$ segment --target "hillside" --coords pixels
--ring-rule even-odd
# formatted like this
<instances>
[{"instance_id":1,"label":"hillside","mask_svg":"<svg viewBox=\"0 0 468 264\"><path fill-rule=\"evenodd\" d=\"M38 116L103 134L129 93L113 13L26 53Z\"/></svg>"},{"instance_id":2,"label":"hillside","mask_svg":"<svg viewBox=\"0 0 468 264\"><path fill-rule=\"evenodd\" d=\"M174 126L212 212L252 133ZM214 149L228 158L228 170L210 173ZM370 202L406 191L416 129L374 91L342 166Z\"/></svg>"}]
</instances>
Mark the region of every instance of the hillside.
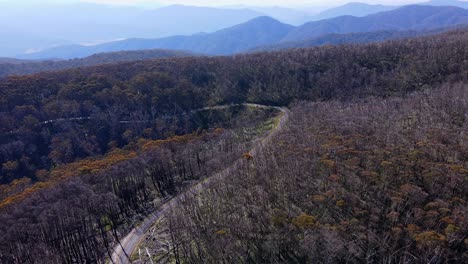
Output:
<instances>
[{"instance_id":1,"label":"hillside","mask_svg":"<svg viewBox=\"0 0 468 264\"><path fill-rule=\"evenodd\" d=\"M425 30L464 24L468 23L468 10L456 7L439 7L415 5L402 7L391 11L371 15L364 17L343 16L337 18L307 23L293 30L282 40L283 42L292 41L298 41L327 34L335 33L339 34L365 32L388 30Z\"/></svg>"},{"instance_id":2,"label":"hillside","mask_svg":"<svg viewBox=\"0 0 468 264\"><path fill-rule=\"evenodd\" d=\"M209 177L233 164L240 164L226 171L228 181L216 191L208 191L209 198L182 203L186 218L167 214L174 225L164 228L180 239L167 244L170 259L180 258L180 262L230 262L232 258L257 262L332 262L368 260L405 259L407 252L415 252L422 263L436 256L438 260L461 260L466 249L463 236L467 229L463 215L466 197L466 140L465 95L468 30L458 30L432 36L362 45L331 46L219 57L183 57L117 63L0 79L0 210L0 263L104 263L114 248L134 225L186 188ZM277 113L244 106L244 102L270 106L294 106L289 128L278 140L261 141L278 122ZM247 153L254 145L275 151ZM302 100L310 101L302 108L293 105ZM425 94L437 89L443 92ZM202 250L192 250L198 244Z\"/></svg>"},{"instance_id":3,"label":"hillside","mask_svg":"<svg viewBox=\"0 0 468 264\"><path fill-rule=\"evenodd\" d=\"M154 263L169 263L171 258L196 263L199 258L209 263L235 260L268 263L406 263L463 263L468 257L466 236L468 229L467 209L468 167L467 120L463 117L468 111L468 84L446 85L416 93L404 98L376 98L343 103L334 101L328 102L301 103L293 107L290 121L273 142L256 155L220 180L213 182L197 193L189 193L165 215L167 219L154 223L138 250L150 250ZM140 259L150 261L146 255L141 254ZM179 248L176 252L167 249Z\"/></svg>"},{"instance_id":4,"label":"hillside","mask_svg":"<svg viewBox=\"0 0 468 264\"><path fill-rule=\"evenodd\" d=\"M157 49L155 50L121 51L117 52L102 53L98 53L82 59L74 59L62 61L33 61L4 58L0 58L0 78L3 77L13 75L21 75L30 74L47 71L59 70L105 64L126 61L133 61L160 58L191 56L194 54L186 52Z\"/></svg>"}]
</instances>

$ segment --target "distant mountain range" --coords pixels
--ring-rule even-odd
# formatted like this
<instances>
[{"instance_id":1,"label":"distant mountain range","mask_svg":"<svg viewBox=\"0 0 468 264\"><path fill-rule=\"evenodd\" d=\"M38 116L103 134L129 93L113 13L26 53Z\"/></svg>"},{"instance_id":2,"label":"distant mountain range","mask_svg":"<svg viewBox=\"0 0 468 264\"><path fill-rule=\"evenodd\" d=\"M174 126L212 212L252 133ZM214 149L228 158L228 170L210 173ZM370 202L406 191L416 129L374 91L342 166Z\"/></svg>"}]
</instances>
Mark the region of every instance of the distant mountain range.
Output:
<instances>
[{"instance_id":1,"label":"distant mountain range","mask_svg":"<svg viewBox=\"0 0 468 264\"><path fill-rule=\"evenodd\" d=\"M5 76L30 74L47 71L67 69L113 63L117 62L130 61L154 59L158 58L179 57L193 56L194 54L180 51L155 49L157 50L126 51L103 53L96 54L85 58L59 61L33 61L5 58L0 58L0 78Z\"/></svg>"},{"instance_id":2,"label":"distant mountain range","mask_svg":"<svg viewBox=\"0 0 468 264\"><path fill-rule=\"evenodd\" d=\"M94 46L88 46L74 45L58 47L46 50L42 52L30 54L22 57L32 59L55 58L60 58L67 59L88 56L97 53L124 50L134 50L158 48L182 50L187 50L193 52L207 54L225 55L244 51L256 47L278 42L282 40L294 27L280 22L268 17L259 17L245 23L209 34L199 34L191 36L179 36L157 39L131 39L103 44Z\"/></svg>"},{"instance_id":3,"label":"distant mountain range","mask_svg":"<svg viewBox=\"0 0 468 264\"><path fill-rule=\"evenodd\" d=\"M10 7L0 2L0 55L9 57L38 49L48 48L59 45L82 43L83 44L94 44L135 37L148 38L157 38L176 35L189 35L201 32L212 32L248 21L265 14L249 9L229 9L175 5L150 10L128 7L114 7L92 4L48 5L41 5L19 8Z\"/></svg>"},{"instance_id":4,"label":"distant mountain range","mask_svg":"<svg viewBox=\"0 0 468 264\"><path fill-rule=\"evenodd\" d=\"M90 46L75 45L58 47L20 57L27 59L67 58L85 57L96 53L123 50L135 50L159 48L164 49L176 49L212 55L227 55L247 51L259 46L272 45L280 43L305 40L325 35L380 31L427 30L464 24L468 23L468 10L456 7L411 5L388 11L362 17L345 16L318 21L310 22L298 27L285 24L268 17L259 17L242 24L224 29L213 33L191 35L193 36L178 36L156 39L131 39Z\"/></svg>"},{"instance_id":5,"label":"distant mountain range","mask_svg":"<svg viewBox=\"0 0 468 264\"><path fill-rule=\"evenodd\" d=\"M312 21L316 21L346 15L359 17L399 8L396 6L371 5L360 3L351 3L325 11L317 15L307 9L295 9L280 7L267 7L245 6L219 8L199 7L179 5L174 5L153 9L146 9L131 7L117 7L87 3L65 4L35 4L31 1L26 2L8 0L0 2L0 48L0 56L9 57L55 47L74 44L93 45L131 38L138 38L153 39L179 35L190 35L202 32L209 33L240 24L261 16L269 16L281 22L297 26ZM447 5L468 8L467 2L452 0L435 0L424 4L431 5Z\"/></svg>"},{"instance_id":6,"label":"distant mountain range","mask_svg":"<svg viewBox=\"0 0 468 264\"><path fill-rule=\"evenodd\" d=\"M439 7L418 5L411 5L392 10L362 17L344 16L335 18L307 23L292 30L282 41L298 41L327 34L334 33L342 34L360 32L368 32L386 30L424 30L451 26L461 24L468 23L468 10L456 7L447 7L443 6Z\"/></svg>"},{"instance_id":7,"label":"distant mountain range","mask_svg":"<svg viewBox=\"0 0 468 264\"><path fill-rule=\"evenodd\" d=\"M353 2L338 7L329 9L322 12L317 15L313 16L311 20L320 20L332 18L336 17L349 15L359 17L365 16L376 13L380 12L389 11L398 8L399 6L374 5L363 3Z\"/></svg>"},{"instance_id":8,"label":"distant mountain range","mask_svg":"<svg viewBox=\"0 0 468 264\"><path fill-rule=\"evenodd\" d=\"M232 26L240 24L257 17L269 16L284 22L299 25L309 21L310 17L305 12L281 7L257 7L217 8L180 5L172 5L150 10L131 7L115 7L88 3L68 4L59 4L23 5L19 7L0 1L0 56L6 56L10 57L29 52L57 46L73 44L95 44L130 38L158 38L179 35L190 35L202 32L211 33Z\"/></svg>"},{"instance_id":9,"label":"distant mountain range","mask_svg":"<svg viewBox=\"0 0 468 264\"><path fill-rule=\"evenodd\" d=\"M351 2L337 7L328 9L310 18L309 21L314 21L326 19L333 18L341 16L352 16L361 17L381 12L393 10L403 6L393 5L375 5L357 2ZM464 1L452 0L431 0L433 1L418 3L419 5L438 6L453 6L468 9L468 2Z\"/></svg>"}]
</instances>

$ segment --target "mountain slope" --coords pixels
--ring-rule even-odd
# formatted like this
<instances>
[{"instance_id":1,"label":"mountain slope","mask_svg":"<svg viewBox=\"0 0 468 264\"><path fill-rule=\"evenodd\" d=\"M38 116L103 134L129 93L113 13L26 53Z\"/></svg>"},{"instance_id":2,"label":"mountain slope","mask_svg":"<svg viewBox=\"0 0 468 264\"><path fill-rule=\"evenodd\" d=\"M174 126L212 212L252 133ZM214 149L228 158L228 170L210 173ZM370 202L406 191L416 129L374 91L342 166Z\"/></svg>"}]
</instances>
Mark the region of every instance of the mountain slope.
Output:
<instances>
[{"instance_id":1,"label":"mountain slope","mask_svg":"<svg viewBox=\"0 0 468 264\"><path fill-rule=\"evenodd\" d=\"M468 23L468 10L456 7L439 7L415 5L410 5L390 11L367 16L362 18L350 16L343 16L337 18L308 23L301 26L290 32L282 41L297 41L333 33L343 34L357 32L367 32L385 30L424 30L436 28L447 27L461 24Z\"/></svg>"},{"instance_id":2,"label":"mountain slope","mask_svg":"<svg viewBox=\"0 0 468 264\"><path fill-rule=\"evenodd\" d=\"M198 53L222 55L235 53L250 49L259 46L278 42L288 34L294 27L280 22L268 17L259 17L242 24L215 32L210 34L200 34L189 36L177 36L159 39L131 39L103 44L94 46L82 46L78 45L58 47L47 50L38 53L26 55L20 57L37 59L46 58L62 58L66 59L84 57L95 53L124 50L134 50L159 48L166 49L187 50Z\"/></svg>"}]
</instances>

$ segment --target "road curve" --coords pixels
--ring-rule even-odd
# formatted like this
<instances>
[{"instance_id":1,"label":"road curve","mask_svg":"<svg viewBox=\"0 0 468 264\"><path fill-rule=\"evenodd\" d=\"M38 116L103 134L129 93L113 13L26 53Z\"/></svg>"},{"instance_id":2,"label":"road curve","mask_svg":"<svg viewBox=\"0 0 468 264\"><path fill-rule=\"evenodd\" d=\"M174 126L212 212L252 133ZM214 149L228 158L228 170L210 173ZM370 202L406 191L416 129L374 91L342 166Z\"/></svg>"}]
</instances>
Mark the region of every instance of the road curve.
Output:
<instances>
[{"instance_id":1,"label":"road curve","mask_svg":"<svg viewBox=\"0 0 468 264\"><path fill-rule=\"evenodd\" d=\"M222 179L224 175L228 174L233 167L242 160L238 160L234 164L220 172L194 185L183 193L164 203L158 210L146 217L140 225L132 229L124 238L120 240L120 244L116 245L113 252L111 262L117 264L127 264L131 263L130 257L154 222L161 218L164 214L174 206L189 193L196 193L203 189L203 187L215 180ZM262 146L269 144L275 135L283 129L289 117L290 112L288 108L282 107L271 106L256 104L240 104L226 105L202 108L191 112L196 112L208 110L219 110L241 105L255 108L268 109L275 109L282 112L282 116L277 124L268 135L263 138L249 153L251 156L255 156Z\"/></svg>"}]
</instances>

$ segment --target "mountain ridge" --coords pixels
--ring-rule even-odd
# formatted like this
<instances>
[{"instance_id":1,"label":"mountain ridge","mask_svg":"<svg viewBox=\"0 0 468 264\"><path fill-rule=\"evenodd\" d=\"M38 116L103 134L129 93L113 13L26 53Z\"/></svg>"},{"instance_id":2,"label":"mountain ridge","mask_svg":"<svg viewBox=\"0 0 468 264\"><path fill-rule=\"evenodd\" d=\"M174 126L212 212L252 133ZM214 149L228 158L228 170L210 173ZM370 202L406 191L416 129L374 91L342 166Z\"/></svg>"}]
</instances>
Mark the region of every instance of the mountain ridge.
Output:
<instances>
[{"instance_id":1,"label":"mountain ridge","mask_svg":"<svg viewBox=\"0 0 468 264\"><path fill-rule=\"evenodd\" d=\"M392 40L397 40L438 34L445 32L460 30L464 30L468 28L468 26L457 26L430 30L420 31L413 30L403 31L388 30L369 32L365 32L341 34L334 33L312 38L299 41L284 42L265 46L257 47L249 51L250 52L279 51L279 50L299 48L306 48L327 45L357 44L371 43Z\"/></svg>"},{"instance_id":2,"label":"mountain ridge","mask_svg":"<svg viewBox=\"0 0 468 264\"><path fill-rule=\"evenodd\" d=\"M384 30L422 30L468 23L468 10L456 7L448 6L437 7L420 5L408 5L393 10L370 15L364 17L344 16L325 20L309 22L291 31L281 42L297 41L322 35L335 33L339 34L363 32L368 32Z\"/></svg>"},{"instance_id":3,"label":"mountain ridge","mask_svg":"<svg viewBox=\"0 0 468 264\"><path fill-rule=\"evenodd\" d=\"M389 11L397 8L400 6L392 6L377 4L369 4L358 2L351 2L343 5L325 10L314 16L313 17L312 21L316 21L326 19L342 16L349 15L360 17L380 12L385 11Z\"/></svg>"}]
</instances>

